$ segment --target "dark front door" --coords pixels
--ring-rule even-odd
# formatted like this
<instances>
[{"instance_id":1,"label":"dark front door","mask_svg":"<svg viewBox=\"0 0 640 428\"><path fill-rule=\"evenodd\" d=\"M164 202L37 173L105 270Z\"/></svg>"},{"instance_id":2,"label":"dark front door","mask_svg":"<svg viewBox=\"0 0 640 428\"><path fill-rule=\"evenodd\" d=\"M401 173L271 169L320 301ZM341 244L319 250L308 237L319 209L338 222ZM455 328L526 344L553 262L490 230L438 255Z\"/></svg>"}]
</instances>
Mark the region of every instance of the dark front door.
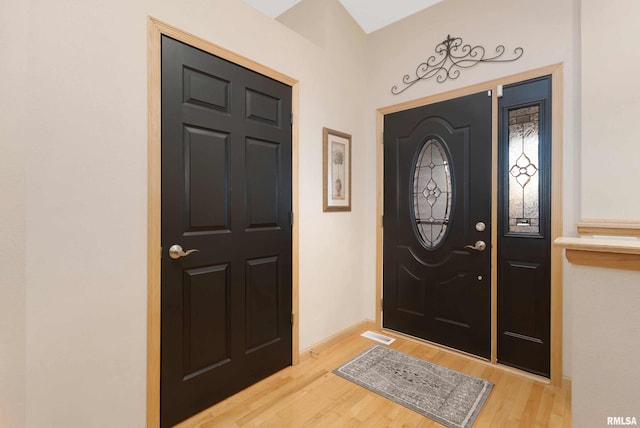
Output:
<instances>
[{"instance_id":1,"label":"dark front door","mask_svg":"<svg viewBox=\"0 0 640 428\"><path fill-rule=\"evenodd\" d=\"M383 327L398 331L490 359L491 347L491 174L492 168L491 97L485 92L387 115L384 122L384 168Z\"/></svg>"},{"instance_id":2,"label":"dark front door","mask_svg":"<svg viewBox=\"0 0 640 428\"><path fill-rule=\"evenodd\" d=\"M161 354L161 426L168 427L291 364L292 346L291 313L292 301L291 180L291 87L169 38L162 37L162 203Z\"/></svg>"}]
</instances>

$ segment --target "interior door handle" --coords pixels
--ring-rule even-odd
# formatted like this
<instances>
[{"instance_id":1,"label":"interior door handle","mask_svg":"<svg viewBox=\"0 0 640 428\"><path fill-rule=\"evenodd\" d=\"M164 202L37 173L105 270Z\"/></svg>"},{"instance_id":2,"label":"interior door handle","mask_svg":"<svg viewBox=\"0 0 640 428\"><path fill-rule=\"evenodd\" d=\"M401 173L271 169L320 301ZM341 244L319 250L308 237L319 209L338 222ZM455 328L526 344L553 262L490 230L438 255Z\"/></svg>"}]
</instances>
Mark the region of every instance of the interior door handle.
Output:
<instances>
[{"instance_id":1,"label":"interior door handle","mask_svg":"<svg viewBox=\"0 0 640 428\"><path fill-rule=\"evenodd\" d=\"M478 241L476 241L475 245L467 245L463 248L470 249L471 249L479 251L483 251L485 250L487 246L485 242L480 240Z\"/></svg>"},{"instance_id":2,"label":"interior door handle","mask_svg":"<svg viewBox=\"0 0 640 428\"><path fill-rule=\"evenodd\" d=\"M197 249L192 249L188 250L185 252L181 246L176 244L172 245L169 249L169 256L173 259L179 259L179 258L187 256L195 252L199 252L199 250Z\"/></svg>"}]
</instances>

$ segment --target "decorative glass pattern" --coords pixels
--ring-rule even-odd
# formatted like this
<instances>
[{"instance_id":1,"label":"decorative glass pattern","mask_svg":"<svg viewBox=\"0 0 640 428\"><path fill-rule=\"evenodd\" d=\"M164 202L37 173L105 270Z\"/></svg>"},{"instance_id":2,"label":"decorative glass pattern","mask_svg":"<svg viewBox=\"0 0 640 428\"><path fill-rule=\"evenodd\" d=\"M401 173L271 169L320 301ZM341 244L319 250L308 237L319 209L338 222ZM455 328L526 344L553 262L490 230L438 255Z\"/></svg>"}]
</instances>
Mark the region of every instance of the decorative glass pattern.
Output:
<instances>
[{"instance_id":1,"label":"decorative glass pattern","mask_svg":"<svg viewBox=\"0 0 640 428\"><path fill-rule=\"evenodd\" d=\"M539 219L540 215L539 200L539 186L540 182L539 163L539 106L530 106L509 111L508 149L509 153L508 176L509 206L509 214L508 231L515 233L527 233L536 234L540 233Z\"/></svg>"},{"instance_id":2,"label":"decorative glass pattern","mask_svg":"<svg viewBox=\"0 0 640 428\"><path fill-rule=\"evenodd\" d=\"M429 249L434 249L441 243L445 236L451 213L452 201L452 181L449 158L441 142L432 138L425 143L418 156L415 167L413 187L413 207L417 229L424 246Z\"/></svg>"}]
</instances>

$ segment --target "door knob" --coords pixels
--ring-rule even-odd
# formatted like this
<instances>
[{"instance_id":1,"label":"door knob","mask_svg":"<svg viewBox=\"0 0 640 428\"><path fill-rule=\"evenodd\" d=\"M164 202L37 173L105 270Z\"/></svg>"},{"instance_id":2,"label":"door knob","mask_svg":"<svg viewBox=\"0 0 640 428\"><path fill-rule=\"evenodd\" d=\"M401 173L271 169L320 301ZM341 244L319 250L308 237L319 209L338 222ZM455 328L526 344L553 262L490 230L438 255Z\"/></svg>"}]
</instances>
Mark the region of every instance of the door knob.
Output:
<instances>
[{"instance_id":1,"label":"door knob","mask_svg":"<svg viewBox=\"0 0 640 428\"><path fill-rule=\"evenodd\" d=\"M463 248L471 249L479 251L483 251L485 250L487 246L485 242L480 240L481 241L476 241L475 245L467 245Z\"/></svg>"},{"instance_id":2,"label":"door knob","mask_svg":"<svg viewBox=\"0 0 640 428\"><path fill-rule=\"evenodd\" d=\"M169 256L173 259L179 259L180 257L184 257L189 255L195 252L199 252L199 250L197 249L192 249L188 250L185 252L181 246L176 244L172 245L169 249Z\"/></svg>"}]
</instances>

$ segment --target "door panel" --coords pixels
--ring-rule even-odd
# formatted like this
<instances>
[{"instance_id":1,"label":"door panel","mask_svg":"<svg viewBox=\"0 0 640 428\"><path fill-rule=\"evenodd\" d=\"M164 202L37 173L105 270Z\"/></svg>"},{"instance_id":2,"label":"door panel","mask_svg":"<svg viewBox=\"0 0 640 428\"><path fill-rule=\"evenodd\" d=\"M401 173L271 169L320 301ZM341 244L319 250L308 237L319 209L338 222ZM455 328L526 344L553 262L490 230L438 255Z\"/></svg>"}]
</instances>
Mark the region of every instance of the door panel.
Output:
<instances>
[{"instance_id":1,"label":"door panel","mask_svg":"<svg viewBox=\"0 0 640 428\"><path fill-rule=\"evenodd\" d=\"M202 232L229 229L229 197L228 193L229 161L228 154L230 149L229 144L229 134L185 126L184 141L185 146L184 167L186 183L185 188L185 198L190 202L185 208L187 212L184 218L187 220L186 231L191 232Z\"/></svg>"},{"instance_id":2,"label":"door panel","mask_svg":"<svg viewBox=\"0 0 640 428\"><path fill-rule=\"evenodd\" d=\"M228 322L229 314L227 299L229 292L229 268L226 264L186 270L184 284L183 323L185 378L190 378L203 371L228 361L229 355L228 340L230 335ZM224 328L212 329L208 326L223 326Z\"/></svg>"},{"instance_id":3,"label":"door panel","mask_svg":"<svg viewBox=\"0 0 640 428\"><path fill-rule=\"evenodd\" d=\"M185 104L189 104L209 109L217 110L224 113L229 113L230 107L229 102L230 82L199 70L197 70L184 66L183 93L183 100Z\"/></svg>"},{"instance_id":4,"label":"door panel","mask_svg":"<svg viewBox=\"0 0 640 428\"><path fill-rule=\"evenodd\" d=\"M247 173L246 180L247 185L246 189L249 219L248 224L249 229L278 226L279 210L278 192L279 186L279 172L280 144L252 139L247 139L246 148L246 169Z\"/></svg>"},{"instance_id":5,"label":"door panel","mask_svg":"<svg viewBox=\"0 0 640 428\"><path fill-rule=\"evenodd\" d=\"M551 77L547 77L522 82L504 87L503 96L499 101L499 197L500 201L498 247L498 362L544 376L550 376L550 296L551 210Z\"/></svg>"},{"instance_id":6,"label":"door panel","mask_svg":"<svg viewBox=\"0 0 640 428\"><path fill-rule=\"evenodd\" d=\"M277 286L278 282L278 257L268 257L255 260L247 260L246 277L247 309L246 315L247 331L247 352L253 352L280 339L279 325L278 321L279 315L279 291Z\"/></svg>"},{"instance_id":7,"label":"door panel","mask_svg":"<svg viewBox=\"0 0 640 428\"><path fill-rule=\"evenodd\" d=\"M164 36L162 40L162 209L161 348L161 426L168 427L291 364L292 341L291 316L292 301L291 194L291 128L288 119L291 109L291 88L273 80ZM173 244L200 251L175 259L170 257L168 251Z\"/></svg>"},{"instance_id":8,"label":"door panel","mask_svg":"<svg viewBox=\"0 0 640 428\"><path fill-rule=\"evenodd\" d=\"M397 276L397 285L396 310L402 312L412 315L424 317L425 313L424 302L425 290L422 284L422 279L417 275L413 273L404 265L399 263L397 267L398 271Z\"/></svg>"},{"instance_id":9,"label":"door panel","mask_svg":"<svg viewBox=\"0 0 640 428\"><path fill-rule=\"evenodd\" d=\"M251 120L277 127L281 126L282 113L279 99L256 91L251 89L247 88L246 93L246 117Z\"/></svg>"},{"instance_id":10,"label":"door panel","mask_svg":"<svg viewBox=\"0 0 640 428\"><path fill-rule=\"evenodd\" d=\"M387 115L384 124L384 221L383 326L490 359L491 232L491 98L484 92ZM477 240L487 243L486 249L469 249ZM477 222L483 222L487 227L481 231L475 228Z\"/></svg>"}]
</instances>

